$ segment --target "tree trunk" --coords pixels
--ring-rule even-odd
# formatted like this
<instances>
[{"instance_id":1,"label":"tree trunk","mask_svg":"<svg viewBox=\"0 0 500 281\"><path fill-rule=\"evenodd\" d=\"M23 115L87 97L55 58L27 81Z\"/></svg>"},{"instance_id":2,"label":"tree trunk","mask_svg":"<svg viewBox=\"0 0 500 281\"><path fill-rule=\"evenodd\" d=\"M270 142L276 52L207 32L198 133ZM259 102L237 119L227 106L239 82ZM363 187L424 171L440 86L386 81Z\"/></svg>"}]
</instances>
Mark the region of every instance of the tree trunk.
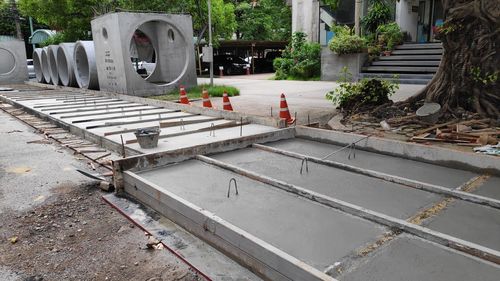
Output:
<instances>
[{"instance_id":1,"label":"tree trunk","mask_svg":"<svg viewBox=\"0 0 500 281\"><path fill-rule=\"evenodd\" d=\"M444 52L440 65L436 74L429 84L421 91L406 101L413 103L423 99L427 102L435 102L440 104L444 111L453 114L453 110L460 107L476 112L484 116L495 118L500 118L500 49L500 0L443 0L445 23L438 33L439 38L443 44Z\"/></svg>"}]
</instances>

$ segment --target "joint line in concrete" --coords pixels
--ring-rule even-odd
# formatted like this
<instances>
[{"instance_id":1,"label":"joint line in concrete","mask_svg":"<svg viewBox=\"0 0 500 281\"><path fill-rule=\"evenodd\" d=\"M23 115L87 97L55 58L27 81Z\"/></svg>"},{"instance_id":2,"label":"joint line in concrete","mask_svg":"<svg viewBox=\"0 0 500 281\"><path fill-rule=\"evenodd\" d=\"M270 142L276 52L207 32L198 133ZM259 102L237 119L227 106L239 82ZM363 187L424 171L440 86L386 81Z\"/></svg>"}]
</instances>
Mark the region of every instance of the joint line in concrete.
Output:
<instances>
[{"instance_id":1,"label":"joint line in concrete","mask_svg":"<svg viewBox=\"0 0 500 281\"><path fill-rule=\"evenodd\" d=\"M361 168L329 160L323 160L318 158L297 153L283 150L259 144L254 144L253 147L270 152L279 154L294 158L301 159L306 158L315 163L341 169L371 177L381 179L386 181L403 185L413 188L453 197L462 200L495 208L500 210L500 200L495 199L482 196L465 192L459 190L455 190L440 186L409 179L380 172Z\"/></svg>"},{"instance_id":2,"label":"joint line in concrete","mask_svg":"<svg viewBox=\"0 0 500 281\"><path fill-rule=\"evenodd\" d=\"M243 176L269 185L302 197L310 200L355 216L360 217L391 228L396 228L419 237L472 255L495 263L500 265L500 251L492 249L424 227L410 223L404 220L396 218L353 204L325 195L312 191L302 187L281 181L229 164L220 161L203 155L197 155L195 158L203 162L216 166Z\"/></svg>"}]
</instances>

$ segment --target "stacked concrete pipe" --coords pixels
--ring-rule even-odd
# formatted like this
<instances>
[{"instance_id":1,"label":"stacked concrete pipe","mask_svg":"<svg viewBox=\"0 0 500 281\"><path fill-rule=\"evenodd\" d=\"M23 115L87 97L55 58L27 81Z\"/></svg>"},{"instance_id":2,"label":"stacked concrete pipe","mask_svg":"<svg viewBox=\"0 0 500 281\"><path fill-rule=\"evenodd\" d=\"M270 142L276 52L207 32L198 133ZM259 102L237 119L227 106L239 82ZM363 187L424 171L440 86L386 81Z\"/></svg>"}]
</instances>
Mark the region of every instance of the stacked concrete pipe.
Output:
<instances>
[{"instance_id":1,"label":"stacked concrete pipe","mask_svg":"<svg viewBox=\"0 0 500 281\"><path fill-rule=\"evenodd\" d=\"M56 58L59 47L58 45L49 45L47 54L48 56L48 61L51 79L51 83L55 85L60 85L58 70L57 64L57 60Z\"/></svg>"},{"instance_id":2,"label":"stacked concrete pipe","mask_svg":"<svg viewBox=\"0 0 500 281\"><path fill-rule=\"evenodd\" d=\"M75 43L60 43L59 46L56 57L57 63L57 68L60 82L63 86L67 86L74 87L78 86L77 81L75 76L74 61L74 53Z\"/></svg>"},{"instance_id":3,"label":"stacked concrete pipe","mask_svg":"<svg viewBox=\"0 0 500 281\"><path fill-rule=\"evenodd\" d=\"M44 47L42 50L41 59L41 63L42 73L46 84L47 83L51 83L51 78L49 66L48 51L48 47Z\"/></svg>"},{"instance_id":4,"label":"stacked concrete pipe","mask_svg":"<svg viewBox=\"0 0 500 281\"><path fill-rule=\"evenodd\" d=\"M45 83L46 82L42 71L42 55L43 49L41 48L35 48L33 52L33 64L35 72L37 82L41 83Z\"/></svg>"},{"instance_id":5,"label":"stacked concrete pipe","mask_svg":"<svg viewBox=\"0 0 500 281\"><path fill-rule=\"evenodd\" d=\"M98 76L95 57L94 45L94 41L77 41L74 48L74 63L76 80L80 88L99 90L99 85Z\"/></svg>"}]
</instances>

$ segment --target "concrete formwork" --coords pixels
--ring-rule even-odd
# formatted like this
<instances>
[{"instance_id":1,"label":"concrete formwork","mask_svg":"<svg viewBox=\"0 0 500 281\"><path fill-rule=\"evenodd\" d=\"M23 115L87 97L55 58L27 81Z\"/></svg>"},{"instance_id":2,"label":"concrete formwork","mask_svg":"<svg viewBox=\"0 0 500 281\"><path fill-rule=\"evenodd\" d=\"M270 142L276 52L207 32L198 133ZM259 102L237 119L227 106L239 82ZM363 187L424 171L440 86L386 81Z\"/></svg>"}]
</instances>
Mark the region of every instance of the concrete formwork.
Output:
<instances>
[{"instance_id":1,"label":"concrete formwork","mask_svg":"<svg viewBox=\"0 0 500 281\"><path fill-rule=\"evenodd\" d=\"M45 79L43 75L42 68L42 55L43 49L41 48L35 48L35 49L32 56L33 58L33 64L35 72L37 82L40 83L45 83Z\"/></svg>"},{"instance_id":2,"label":"concrete formwork","mask_svg":"<svg viewBox=\"0 0 500 281\"><path fill-rule=\"evenodd\" d=\"M52 84L55 85L61 85L59 78L58 67L57 54L59 49L59 45L49 45L47 50L48 66L51 79L50 79Z\"/></svg>"},{"instance_id":3,"label":"concrete formwork","mask_svg":"<svg viewBox=\"0 0 500 281\"><path fill-rule=\"evenodd\" d=\"M121 12L101 16L92 21L92 31L95 44L96 59L99 75L99 83L103 90L139 96L144 96L154 94L163 94L177 88L182 84L188 87L196 85L196 79L194 50L192 46L192 17L188 15L156 14L150 13L127 13ZM136 71L131 61L131 56L141 61L154 61L156 65L154 71L144 80ZM141 45L148 45L144 42L150 42L154 51L150 50ZM137 29L142 37L138 38Z\"/></svg>"},{"instance_id":4,"label":"concrete formwork","mask_svg":"<svg viewBox=\"0 0 500 281\"><path fill-rule=\"evenodd\" d=\"M77 41L75 44L73 57L74 61L73 68L74 66L76 80L79 87L86 89L93 89L98 90L99 88L98 72L97 70L95 53L93 41Z\"/></svg>"},{"instance_id":5,"label":"concrete formwork","mask_svg":"<svg viewBox=\"0 0 500 281\"><path fill-rule=\"evenodd\" d=\"M16 40L9 41L4 41L0 42L0 84L10 84L23 82L28 80L28 74L26 60L26 53L24 41Z\"/></svg>"},{"instance_id":6,"label":"concrete formwork","mask_svg":"<svg viewBox=\"0 0 500 281\"><path fill-rule=\"evenodd\" d=\"M114 162L114 179L116 187L163 214L264 278L274 280L357 280L373 277L377 280L399 280L404 272L408 280L466 280L474 271L481 280L495 280L499 273L500 255L498 238L490 233L498 233L500 202L491 190L499 178L483 176L484 171L499 173L497 159L475 155L468 164L464 155L437 148L430 149L431 153L417 154L424 151L422 146L374 138L363 139L354 151L337 146L359 140L360 136L299 127L279 129L251 124L242 127L232 127L210 132L210 123L225 125L231 121L220 119L237 113L224 114L176 104L161 105L158 101L144 102L142 98L86 91L75 92L58 90L35 94L17 93L0 93L0 100L23 107L104 146L120 151L121 136L127 142L132 141L131 132L137 127L163 125L162 141L167 141L155 150L140 150L131 143L125 145L127 153L138 154ZM274 121L239 117L235 120L260 120L264 123ZM373 270L381 265L385 270ZM487 179L484 183L477 178Z\"/></svg>"},{"instance_id":7,"label":"concrete formwork","mask_svg":"<svg viewBox=\"0 0 500 281\"><path fill-rule=\"evenodd\" d=\"M76 80L74 66L74 53L75 43L61 43L57 52L57 60L58 72L60 81L63 86L69 86L74 87L78 85Z\"/></svg>"}]
</instances>

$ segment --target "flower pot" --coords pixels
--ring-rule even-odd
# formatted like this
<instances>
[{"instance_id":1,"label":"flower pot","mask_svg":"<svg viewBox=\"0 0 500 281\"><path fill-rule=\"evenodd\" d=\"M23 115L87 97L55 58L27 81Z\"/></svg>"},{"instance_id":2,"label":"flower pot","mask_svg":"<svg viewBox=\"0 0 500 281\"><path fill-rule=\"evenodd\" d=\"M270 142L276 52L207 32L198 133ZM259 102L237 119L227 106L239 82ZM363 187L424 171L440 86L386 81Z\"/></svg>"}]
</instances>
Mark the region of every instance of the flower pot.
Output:
<instances>
[{"instance_id":1,"label":"flower pot","mask_svg":"<svg viewBox=\"0 0 500 281\"><path fill-rule=\"evenodd\" d=\"M384 56L390 56L392 53L392 51L384 51L383 54L384 52Z\"/></svg>"}]
</instances>

